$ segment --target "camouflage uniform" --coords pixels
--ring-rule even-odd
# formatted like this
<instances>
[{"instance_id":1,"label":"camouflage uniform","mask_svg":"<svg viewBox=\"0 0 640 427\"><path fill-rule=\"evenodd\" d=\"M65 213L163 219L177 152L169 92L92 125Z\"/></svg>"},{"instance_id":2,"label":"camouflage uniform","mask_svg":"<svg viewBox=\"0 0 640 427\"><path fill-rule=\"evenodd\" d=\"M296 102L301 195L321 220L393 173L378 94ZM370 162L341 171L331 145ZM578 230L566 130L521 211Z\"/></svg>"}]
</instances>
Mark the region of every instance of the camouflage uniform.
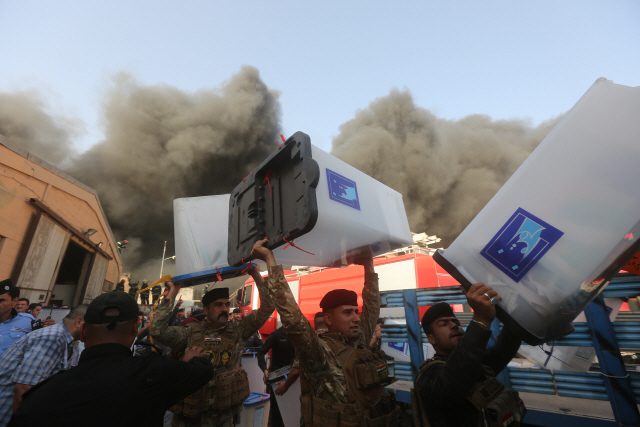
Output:
<instances>
[{"instance_id":1,"label":"camouflage uniform","mask_svg":"<svg viewBox=\"0 0 640 427\"><path fill-rule=\"evenodd\" d=\"M238 324L233 324L233 354L231 358L235 363L236 368L241 366L241 361L243 344L261 327L274 311L275 307L272 300L268 296L268 290L263 282L261 283L257 284L260 296L260 308L245 316L244 320ZM177 326L169 327L168 323L174 300L164 300L158 307L157 312L150 326L150 332L154 339L171 348L173 352L181 352L190 345L192 328ZM241 405L221 413L210 410L201 414L199 419L186 418L178 415L174 415L171 426L178 427L223 427L232 426L234 416L242 409ZM227 324L215 330L209 321L205 320L202 324L202 330L207 338L220 338L227 327Z\"/></svg>"},{"instance_id":2,"label":"camouflage uniform","mask_svg":"<svg viewBox=\"0 0 640 427\"><path fill-rule=\"evenodd\" d=\"M380 310L380 300L378 286L378 275L374 273L365 273L365 282L362 294L363 302L363 311L360 317L359 332L359 339L354 343L348 342L341 333L327 333L318 335L312 326L300 310L286 281L281 266L269 267L269 275L267 279L279 315L296 350L296 354L303 374L309 382L316 397L325 400L343 403L347 403L347 384L344 371L340 362L324 339L340 340L354 347L359 344L367 346L374 331Z\"/></svg>"}]
</instances>

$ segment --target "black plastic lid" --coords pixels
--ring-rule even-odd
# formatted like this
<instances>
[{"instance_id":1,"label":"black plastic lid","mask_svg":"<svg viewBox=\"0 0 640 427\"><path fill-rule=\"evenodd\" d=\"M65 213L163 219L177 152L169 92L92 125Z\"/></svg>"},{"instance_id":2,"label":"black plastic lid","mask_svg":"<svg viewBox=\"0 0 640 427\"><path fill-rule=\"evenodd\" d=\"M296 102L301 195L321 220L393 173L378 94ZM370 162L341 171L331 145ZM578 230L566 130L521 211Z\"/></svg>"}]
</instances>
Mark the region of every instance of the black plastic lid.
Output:
<instances>
[{"instance_id":1,"label":"black plastic lid","mask_svg":"<svg viewBox=\"0 0 640 427\"><path fill-rule=\"evenodd\" d=\"M229 211L228 262L230 266L239 266L250 260L251 249L256 241L268 237L267 247L274 249L286 243L285 239L291 240L303 235L312 230L316 223L318 215L316 196L316 189L320 174L319 166L313 158L310 137L303 132L297 132L248 175L231 193Z\"/></svg>"}]
</instances>

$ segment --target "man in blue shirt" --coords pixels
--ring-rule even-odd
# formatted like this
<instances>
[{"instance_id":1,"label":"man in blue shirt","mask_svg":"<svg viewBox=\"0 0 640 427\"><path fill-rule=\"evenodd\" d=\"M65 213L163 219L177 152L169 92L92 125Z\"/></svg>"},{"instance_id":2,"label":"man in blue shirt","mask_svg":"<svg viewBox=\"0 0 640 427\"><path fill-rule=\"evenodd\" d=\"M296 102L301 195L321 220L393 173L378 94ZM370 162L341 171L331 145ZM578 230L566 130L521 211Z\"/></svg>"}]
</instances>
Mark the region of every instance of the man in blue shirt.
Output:
<instances>
[{"instance_id":1,"label":"man in blue shirt","mask_svg":"<svg viewBox=\"0 0 640 427\"><path fill-rule=\"evenodd\" d=\"M13 344L28 333L32 331L32 323L33 317L25 313L18 313L14 307L18 300L19 294L19 290L14 287L10 279L0 281L0 355L6 351Z\"/></svg>"},{"instance_id":2,"label":"man in blue shirt","mask_svg":"<svg viewBox=\"0 0 640 427\"><path fill-rule=\"evenodd\" d=\"M26 313L27 310L30 304L30 303L29 299L25 298L20 298L14 308L15 308L18 313Z\"/></svg>"},{"instance_id":3,"label":"man in blue shirt","mask_svg":"<svg viewBox=\"0 0 640 427\"><path fill-rule=\"evenodd\" d=\"M35 385L62 370L70 369L78 363L79 353L77 343L79 339L84 316L88 306L84 304L73 308L70 312L61 322L50 327L38 329L20 340L16 343L0 357L0 427L6 426L13 412L18 406L24 393Z\"/></svg>"}]
</instances>

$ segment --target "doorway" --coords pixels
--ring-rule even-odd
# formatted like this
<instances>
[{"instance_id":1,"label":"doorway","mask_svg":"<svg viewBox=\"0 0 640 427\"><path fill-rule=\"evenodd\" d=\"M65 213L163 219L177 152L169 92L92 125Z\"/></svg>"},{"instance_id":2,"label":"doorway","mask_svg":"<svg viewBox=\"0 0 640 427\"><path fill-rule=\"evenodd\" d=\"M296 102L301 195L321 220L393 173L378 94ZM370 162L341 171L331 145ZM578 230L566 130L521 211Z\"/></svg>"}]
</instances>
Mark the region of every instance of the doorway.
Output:
<instances>
[{"instance_id":1,"label":"doorway","mask_svg":"<svg viewBox=\"0 0 640 427\"><path fill-rule=\"evenodd\" d=\"M66 306L70 307L76 304L76 295L82 290L86 280L91 256L90 252L71 239L68 245L60 266L54 285L49 305L54 305L58 307Z\"/></svg>"}]
</instances>

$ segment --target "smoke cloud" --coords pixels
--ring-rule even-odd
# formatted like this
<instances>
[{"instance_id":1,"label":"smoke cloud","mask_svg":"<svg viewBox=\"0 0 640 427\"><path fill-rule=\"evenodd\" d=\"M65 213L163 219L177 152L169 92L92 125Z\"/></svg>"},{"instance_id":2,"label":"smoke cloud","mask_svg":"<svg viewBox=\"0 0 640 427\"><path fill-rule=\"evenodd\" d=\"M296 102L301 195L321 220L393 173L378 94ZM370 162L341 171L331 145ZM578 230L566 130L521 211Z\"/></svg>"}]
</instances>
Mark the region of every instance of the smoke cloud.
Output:
<instances>
[{"instance_id":1,"label":"smoke cloud","mask_svg":"<svg viewBox=\"0 0 640 427\"><path fill-rule=\"evenodd\" d=\"M219 88L188 93L167 85L147 86L124 73L116 76L103 104L105 139L80 155L73 157L72 137L81 128L75 121L50 115L41 99L32 92L0 93L0 133L42 158L63 168L73 176L97 191L116 238L131 241L122 254L126 272L132 272L135 279L158 277L164 239L169 241L166 256L174 255L172 199L227 193L255 166L278 146L280 129L280 109L277 92L270 90L260 78L258 69L246 67ZM457 120L444 120L417 106L408 91L392 90L388 95L377 99L340 127L340 133L333 141L333 154L367 174L402 193L412 231L439 235L445 246L450 244L558 122L556 118L535 126L524 120L495 120L483 115L473 115ZM165 263L165 273L174 273L174 263L169 261Z\"/></svg>"},{"instance_id":2,"label":"smoke cloud","mask_svg":"<svg viewBox=\"0 0 640 427\"><path fill-rule=\"evenodd\" d=\"M145 86L138 83L129 75L121 74L116 77L103 106L106 126L106 139L95 145L75 160L67 172L97 191L117 239L140 237L142 242L122 251L126 271L161 255L164 240L170 240L166 256L173 255L173 213L172 200L177 198L229 193L253 167L277 147L280 128L278 94L268 89L262 81L256 68L246 66L218 90L201 90L194 93L188 93L167 85Z\"/></svg>"},{"instance_id":3,"label":"smoke cloud","mask_svg":"<svg viewBox=\"0 0 640 427\"><path fill-rule=\"evenodd\" d=\"M439 119L427 110L416 106L409 91L392 90L389 95L374 100L367 109L358 111L353 119L340 126L340 133L333 141L332 154L402 194L410 225L412 231L434 234L442 238L445 248L463 230L556 124L560 118L555 118L534 127L524 120L494 120L484 115L471 115L458 120Z\"/></svg>"},{"instance_id":4,"label":"smoke cloud","mask_svg":"<svg viewBox=\"0 0 640 427\"><path fill-rule=\"evenodd\" d=\"M0 92L0 133L10 141L20 146L39 157L55 165L61 165L72 153L72 145L71 138L83 129L77 121L62 117L54 117L47 112L45 104L36 92L27 91L12 93Z\"/></svg>"}]
</instances>

